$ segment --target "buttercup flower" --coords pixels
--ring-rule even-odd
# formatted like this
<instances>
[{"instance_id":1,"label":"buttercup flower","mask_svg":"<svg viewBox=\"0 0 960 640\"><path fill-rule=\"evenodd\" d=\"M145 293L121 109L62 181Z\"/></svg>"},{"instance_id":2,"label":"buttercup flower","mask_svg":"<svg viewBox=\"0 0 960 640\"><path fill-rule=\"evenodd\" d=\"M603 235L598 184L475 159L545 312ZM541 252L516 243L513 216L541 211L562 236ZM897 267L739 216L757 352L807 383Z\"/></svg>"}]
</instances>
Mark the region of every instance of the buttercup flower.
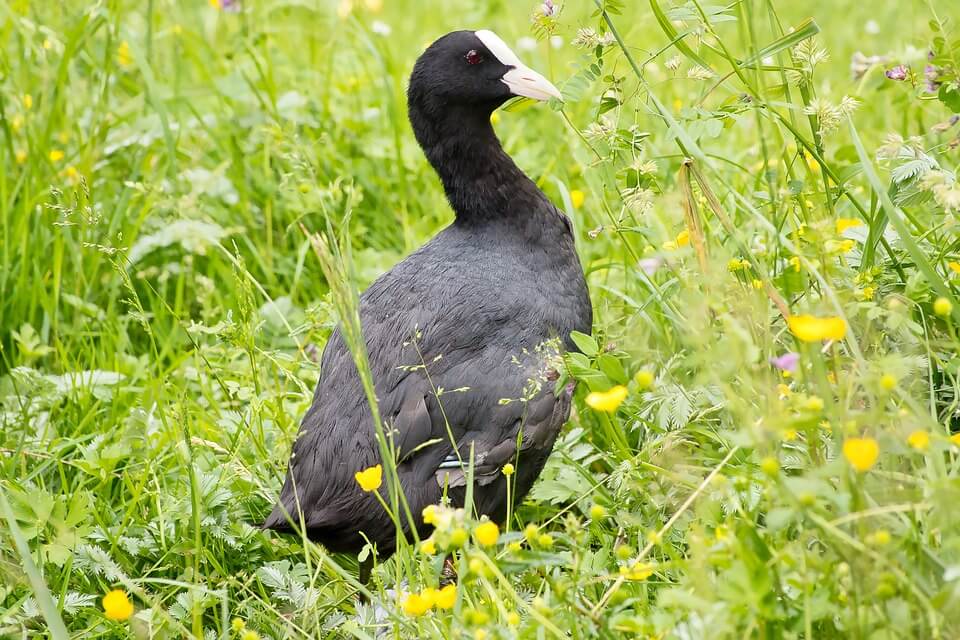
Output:
<instances>
[{"instance_id":1,"label":"buttercup flower","mask_svg":"<svg viewBox=\"0 0 960 640\"><path fill-rule=\"evenodd\" d=\"M846 335L847 325L844 319L837 317L821 318L806 314L789 317L787 321L790 332L803 342L816 342L826 340L840 340Z\"/></svg>"},{"instance_id":2,"label":"buttercup flower","mask_svg":"<svg viewBox=\"0 0 960 640\"><path fill-rule=\"evenodd\" d=\"M571 203L573 207L579 209L583 205L585 198L585 193L581 190L575 189L570 191L569 196L570 194Z\"/></svg>"},{"instance_id":3,"label":"buttercup flower","mask_svg":"<svg viewBox=\"0 0 960 640\"><path fill-rule=\"evenodd\" d=\"M123 621L129 619L134 612L134 608L125 591L117 589L113 590L106 594L102 600L102 605L104 609L105 615L108 619L116 621Z\"/></svg>"},{"instance_id":4,"label":"buttercup flower","mask_svg":"<svg viewBox=\"0 0 960 640\"><path fill-rule=\"evenodd\" d=\"M117 61L120 66L127 67L131 65L133 61L133 58L128 41L122 41L117 50Z\"/></svg>"},{"instance_id":5,"label":"buttercup flower","mask_svg":"<svg viewBox=\"0 0 960 640\"><path fill-rule=\"evenodd\" d=\"M847 229L860 226L864 224L860 219L846 218L840 218L836 220L836 233L841 236Z\"/></svg>"},{"instance_id":6,"label":"buttercup flower","mask_svg":"<svg viewBox=\"0 0 960 640\"><path fill-rule=\"evenodd\" d=\"M436 505L427 505L422 511L422 519L425 524L431 524L435 525L437 521L436 518Z\"/></svg>"},{"instance_id":7,"label":"buttercup flower","mask_svg":"<svg viewBox=\"0 0 960 640\"><path fill-rule=\"evenodd\" d=\"M611 413L616 411L626 398L628 394L627 388L621 385L617 385L604 392L593 392L588 395L585 400L588 406L597 411Z\"/></svg>"},{"instance_id":8,"label":"buttercup flower","mask_svg":"<svg viewBox=\"0 0 960 640\"><path fill-rule=\"evenodd\" d=\"M638 562L629 567L621 566L619 572L626 580L635 581L641 581L646 579L653 574L653 568L651 565L644 563Z\"/></svg>"},{"instance_id":9,"label":"buttercup flower","mask_svg":"<svg viewBox=\"0 0 960 640\"><path fill-rule=\"evenodd\" d=\"M512 463L507 463L502 467L501 471L503 475L508 477L514 474L515 468Z\"/></svg>"},{"instance_id":10,"label":"buttercup flower","mask_svg":"<svg viewBox=\"0 0 960 640\"><path fill-rule=\"evenodd\" d=\"M637 384L640 390L644 390L650 388L653 384L655 380L654 373L647 370L639 370L634 376L634 380Z\"/></svg>"},{"instance_id":11,"label":"buttercup flower","mask_svg":"<svg viewBox=\"0 0 960 640\"><path fill-rule=\"evenodd\" d=\"M944 317L948 316L952 311L952 304L946 297L940 297L935 300L933 307L934 313L939 316Z\"/></svg>"},{"instance_id":12,"label":"buttercup flower","mask_svg":"<svg viewBox=\"0 0 960 640\"><path fill-rule=\"evenodd\" d=\"M499 528L493 521L486 521L477 526L477 527L474 531L474 535L478 543L482 546L488 547L496 544L499 538L500 533Z\"/></svg>"},{"instance_id":13,"label":"buttercup flower","mask_svg":"<svg viewBox=\"0 0 960 640\"><path fill-rule=\"evenodd\" d=\"M420 550L426 555L431 555L431 556L436 554L436 546L434 541L432 538L423 541L420 546Z\"/></svg>"},{"instance_id":14,"label":"buttercup flower","mask_svg":"<svg viewBox=\"0 0 960 640\"><path fill-rule=\"evenodd\" d=\"M424 615L432 606L430 599L420 594L410 594L404 601L403 606L403 610L408 616L417 617Z\"/></svg>"},{"instance_id":15,"label":"buttercup flower","mask_svg":"<svg viewBox=\"0 0 960 640\"><path fill-rule=\"evenodd\" d=\"M930 437L928 432L924 430L916 430L909 434L907 438L907 443L914 449L921 452L926 451L929 447L930 441Z\"/></svg>"},{"instance_id":16,"label":"buttercup flower","mask_svg":"<svg viewBox=\"0 0 960 640\"><path fill-rule=\"evenodd\" d=\"M381 487L383 475L382 472L382 465L379 464L361 471L355 473L355 479L363 491L367 492L376 491Z\"/></svg>"},{"instance_id":17,"label":"buttercup flower","mask_svg":"<svg viewBox=\"0 0 960 640\"><path fill-rule=\"evenodd\" d=\"M456 585L450 584L437 591L434 603L437 608L442 609L452 609L455 605L457 596Z\"/></svg>"},{"instance_id":18,"label":"buttercup flower","mask_svg":"<svg viewBox=\"0 0 960 640\"><path fill-rule=\"evenodd\" d=\"M857 471L862 473L867 471L873 467L877 461L879 456L879 445L875 439L868 437L861 438L850 438L845 441L842 448L843 454L850 465Z\"/></svg>"}]
</instances>

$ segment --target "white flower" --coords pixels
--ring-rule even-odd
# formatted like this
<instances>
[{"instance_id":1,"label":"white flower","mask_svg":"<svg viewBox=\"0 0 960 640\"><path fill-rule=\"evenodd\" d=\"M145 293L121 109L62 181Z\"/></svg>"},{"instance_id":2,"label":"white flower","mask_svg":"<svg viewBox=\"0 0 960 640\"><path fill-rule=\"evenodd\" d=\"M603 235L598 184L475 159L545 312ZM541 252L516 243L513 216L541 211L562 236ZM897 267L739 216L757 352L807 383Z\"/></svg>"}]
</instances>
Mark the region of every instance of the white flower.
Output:
<instances>
[{"instance_id":1,"label":"white flower","mask_svg":"<svg viewBox=\"0 0 960 640\"><path fill-rule=\"evenodd\" d=\"M880 28L878 23L875 20L871 19L865 23L864 27L864 31L868 34L875 35L880 33Z\"/></svg>"},{"instance_id":2,"label":"white flower","mask_svg":"<svg viewBox=\"0 0 960 640\"><path fill-rule=\"evenodd\" d=\"M688 79L703 80L707 80L714 77L714 73L709 69L699 65L695 65L688 70L687 75Z\"/></svg>"},{"instance_id":3,"label":"white flower","mask_svg":"<svg viewBox=\"0 0 960 640\"><path fill-rule=\"evenodd\" d=\"M563 47L564 43L564 39L560 36L555 35L550 37L550 45L555 49L559 49Z\"/></svg>"},{"instance_id":4,"label":"white flower","mask_svg":"<svg viewBox=\"0 0 960 640\"><path fill-rule=\"evenodd\" d=\"M387 37L392 33L392 29L389 24L379 20L375 20L371 26L371 30L375 33L382 36Z\"/></svg>"}]
</instances>

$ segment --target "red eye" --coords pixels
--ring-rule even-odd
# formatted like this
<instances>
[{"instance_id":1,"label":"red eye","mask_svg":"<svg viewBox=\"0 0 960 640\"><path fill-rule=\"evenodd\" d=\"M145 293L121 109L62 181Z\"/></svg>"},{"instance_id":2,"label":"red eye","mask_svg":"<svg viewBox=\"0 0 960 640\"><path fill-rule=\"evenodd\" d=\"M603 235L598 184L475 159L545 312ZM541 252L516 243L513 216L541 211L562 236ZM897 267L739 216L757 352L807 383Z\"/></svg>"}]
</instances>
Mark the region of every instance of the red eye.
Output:
<instances>
[{"instance_id":1,"label":"red eye","mask_svg":"<svg viewBox=\"0 0 960 640\"><path fill-rule=\"evenodd\" d=\"M476 50L470 50L466 55L466 60L468 64L473 65L478 64L483 61L483 56Z\"/></svg>"}]
</instances>

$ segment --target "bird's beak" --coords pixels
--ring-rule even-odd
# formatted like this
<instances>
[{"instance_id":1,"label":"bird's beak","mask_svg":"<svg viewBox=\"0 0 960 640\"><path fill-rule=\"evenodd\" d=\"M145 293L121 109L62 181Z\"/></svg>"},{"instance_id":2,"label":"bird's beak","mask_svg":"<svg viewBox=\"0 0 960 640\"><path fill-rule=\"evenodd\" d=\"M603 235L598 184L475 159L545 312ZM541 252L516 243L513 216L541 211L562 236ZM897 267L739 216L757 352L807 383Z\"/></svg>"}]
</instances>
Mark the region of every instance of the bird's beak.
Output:
<instances>
[{"instance_id":1,"label":"bird's beak","mask_svg":"<svg viewBox=\"0 0 960 640\"><path fill-rule=\"evenodd\" d=\"M542 75L534 71L522 63L517 56L502 39L493 32L488 30L479 30L474 33L493 55L504 65L511 68L502 76L502 82L507 85L513 95L544 101L552 97L562 100L562 96L559 90Z\"/></svg>"},{"instance_id":2,"label":"bird's beak","mask_svg":"<svg viewBox=\"0 0 960 640\"><path fill-rule=\"evenodd\" d=\"M545 77L529 68L521 65L516 66L505 74L502 79L514 95L545 101L552 97L562 101L562 96L559 90L549 81Z\"/></svg>"}]
</instances>

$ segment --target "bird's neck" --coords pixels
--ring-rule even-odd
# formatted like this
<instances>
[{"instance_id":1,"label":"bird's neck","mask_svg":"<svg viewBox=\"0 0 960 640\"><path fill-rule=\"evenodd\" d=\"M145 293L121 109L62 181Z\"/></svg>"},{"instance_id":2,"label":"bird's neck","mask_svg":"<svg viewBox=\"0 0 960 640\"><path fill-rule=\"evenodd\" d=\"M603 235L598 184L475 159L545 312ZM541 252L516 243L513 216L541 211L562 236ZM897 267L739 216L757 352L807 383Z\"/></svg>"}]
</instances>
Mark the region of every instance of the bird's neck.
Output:
<instances>
[{"instance_id":1,"label":"bird's neck","mask_svg":"<svg viewBox=\"0 0 960 640\"><path fill-rule=\"evenodd\" d=\"M459 224L486 223L517 216L549 203L545 196L504 151L490 123L490 114L485 110L448 110L439 118L411 116L416 135L429 161L439 176Z\"/></svg>"}]
</instances>

